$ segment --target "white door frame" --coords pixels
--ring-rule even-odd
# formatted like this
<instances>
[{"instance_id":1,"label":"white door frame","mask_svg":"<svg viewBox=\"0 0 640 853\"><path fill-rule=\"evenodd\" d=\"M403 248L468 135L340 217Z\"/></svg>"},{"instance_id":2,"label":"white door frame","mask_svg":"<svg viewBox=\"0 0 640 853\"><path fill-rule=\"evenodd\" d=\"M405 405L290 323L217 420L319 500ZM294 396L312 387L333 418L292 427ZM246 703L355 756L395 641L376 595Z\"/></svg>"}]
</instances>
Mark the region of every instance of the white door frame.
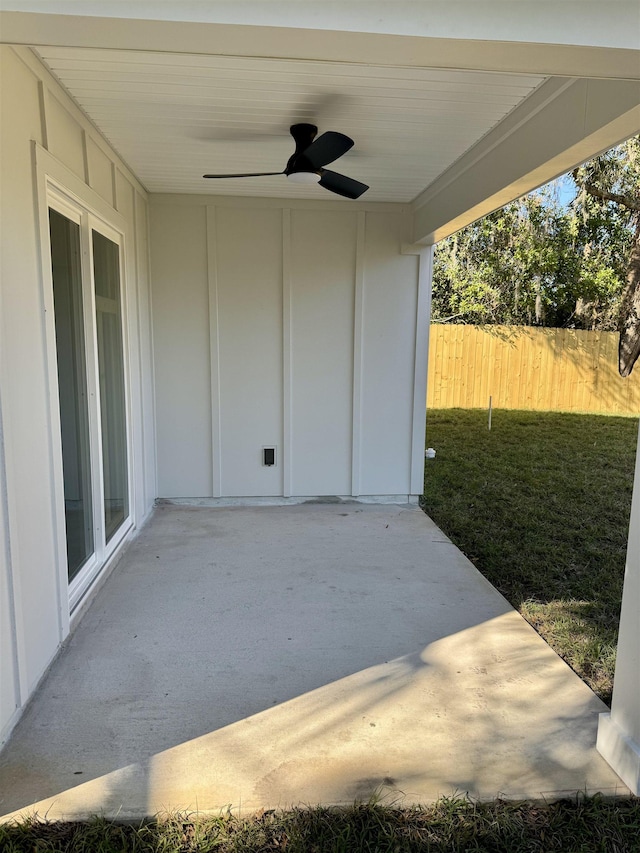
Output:
<instances>
[{"instance_id":1,"label":"white door frame","mask_svg":"<svg viewBox=\"0 0 640 853\"><path fill-rule=\"evenodd\" d=\"M34 144L37 181L38 217L40 235L42 288L49 395L49 428L51 447L53 491L51 496L53 523L56 539L56 564L60 641L68 634L74 615L96 581L112 562L135 525L134 443L132 433L132 412L135 401L131 400L130 360L131 330L135 330L135 324L130 324L127 314L125 253L127 248L127 224L121 216L73 173L38 145ZM80 225L82 282L87 382L91 465L91 488L94 523L94 553L70 584L68 579L61 432L49 222L50 207ZM103 479L99 389L98 385L95 298L93 267L92 234L94 229L118 245L121 300L127 458L128 515L109 542L105 541L103 510Z\"/></svg>"}]
</instances>

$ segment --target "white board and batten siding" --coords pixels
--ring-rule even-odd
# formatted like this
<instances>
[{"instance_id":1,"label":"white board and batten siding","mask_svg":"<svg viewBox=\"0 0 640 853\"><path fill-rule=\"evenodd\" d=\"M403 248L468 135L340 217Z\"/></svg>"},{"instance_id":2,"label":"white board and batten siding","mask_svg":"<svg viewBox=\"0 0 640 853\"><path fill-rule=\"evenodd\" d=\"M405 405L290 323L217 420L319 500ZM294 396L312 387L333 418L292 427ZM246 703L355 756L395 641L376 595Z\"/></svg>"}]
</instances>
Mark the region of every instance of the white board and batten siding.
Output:
<instances>
[{"instance_id":1,"label":"white board and batten siding","mask_svg":"<svg viewBox=\"0 0 640 853\"><path fill-rule=\"evenodd\" d=\"M406 496L414 492L419 464L410 426L425 418L418 364L424 344L417 340L419 293L418 258L401 253L410 231L410 210L404 204L201 196L148 196L146 190L28 48L0 47L2 94L2 276L0 294L0 744L5 740L71 627L66 565L61 453L52 293L48 261L47 181L85 211L112 225L122 236L133 528L143 522L156 497L183 498L311 496ZM262 465L262 448L276 447L276 466Z\"/></svg>"},{"instance_id":2,"label":"white board and batten siding","mask_svg":"<svg viewBox=\"0 0 640 853\"><path fill-rule=\"evenodd\" d=\"M55 337L46 276L43 272L42 240L48 240L48 233L40 234L47 221L43 174L72 193L72 197L108 222L112 218L121 224L124 236L124 292L127 316L134 524L139 524L148 513L156 494L151 369L151 338L146 191L29 49L1 46L0 50L2 175L2 258L0 300L0 744L5 740L70 628L64 537L64 514L56 499L60 423L56 420Z\"/></svg>"},{"instance_id":3,"label":"white board and batten siding","mask_svg":"<svg viewBox=\"0 0 640 853\"><path fill-rule=\"evenodd\" d=\"M409 229L408 209L403 205L345 202L158 195L150 199L159 497L172 498L339 496L408 496L411 492L412 449L418 292L418 257L401 254ZM276 446L276 466L262 465L262 447Z\"/></svg>"}]
</instances>

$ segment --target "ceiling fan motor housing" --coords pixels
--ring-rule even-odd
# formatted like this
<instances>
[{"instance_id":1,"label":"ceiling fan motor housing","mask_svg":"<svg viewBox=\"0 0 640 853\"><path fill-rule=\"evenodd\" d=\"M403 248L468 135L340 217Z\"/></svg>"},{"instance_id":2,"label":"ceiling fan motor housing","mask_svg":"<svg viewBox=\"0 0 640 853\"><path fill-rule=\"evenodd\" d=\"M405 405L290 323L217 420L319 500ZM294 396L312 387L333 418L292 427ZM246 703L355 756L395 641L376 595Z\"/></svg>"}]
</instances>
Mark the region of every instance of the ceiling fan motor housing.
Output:
<instances>
[{"instance_id":1,"label":"ceiling fan motor housing","mask_svg":"<svg viewBox=\"0 0 640 853\"><path fill-rule=\"evenodd\" d=\"M317 126L311 124L301 123L290 126L290 133L296 143L296 151L302 151L312 143L317 134L318 130Z\"/></svg>"},{"instance_id":2,"label":"ceiling fan motor housing","mask_svg":"<svg viewBox=\"0 0 640 853\"><path fill-rule=\"evenodd\" d=\"M302 183L314 183L320 180L321 175L304 155L304 151L309 147L317 135L318 129L315 125L303 123L290 126L290 133L294 140L296 147L294 153L289 159L285 168L284 172L292 181Z\"/></svg>"}]
</instances>

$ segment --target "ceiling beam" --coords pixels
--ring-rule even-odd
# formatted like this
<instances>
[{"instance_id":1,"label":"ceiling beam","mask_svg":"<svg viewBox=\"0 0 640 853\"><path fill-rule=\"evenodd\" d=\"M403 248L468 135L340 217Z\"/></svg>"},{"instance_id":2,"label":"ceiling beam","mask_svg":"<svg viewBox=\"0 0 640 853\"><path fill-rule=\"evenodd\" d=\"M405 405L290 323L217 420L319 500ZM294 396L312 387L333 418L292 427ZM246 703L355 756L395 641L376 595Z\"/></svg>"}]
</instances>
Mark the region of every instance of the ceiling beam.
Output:
<instances>
[{"instance_id":1,"label":"ceiling beam","mask_svg":"<svg viewBox=\"0 0 640 853\"><path fill-rule=\"evenodd\" d=\"M417 243L432 244L573 168L577 165L640 131L640 83L627 81L552 78L540 86L504 120L470 149L416 198L413 204L414 218L413 240Z\"/></svg>"},{"instance_id":2,"label":"ceiling beam","mask_svg":"<svg viewBox=\"0 0 640 853\"><path fill-rule=\"evenodd\" d=\"M320 3L280 0L159 0L144 0L101 0L1 0L4 10L62 15L228 24L247 24L287 28L342 31L492 41L533 42L635 48L640 47L640 7L636 0L611 0L607 3L590 0L519 0L510 4L506 13L504 0L395 0L360 0L350 3L339 0L324 0Z\"/></svg>"},{"instance_id":3,"label":"ceiling beam","mask_svg":"<svg viewBox=\"0 0 640 853\"><path fill-rule=\"evenodd\" d=\"M395 66L540 74L546 76L585 76L599 78L640 79L639 50L627 48L527 42L525 36L517 41L431 37L284 27L166 21L2 11L0 15L0 42L38 46L64 46L256 57Z\"/></svg>"}]
</instances>

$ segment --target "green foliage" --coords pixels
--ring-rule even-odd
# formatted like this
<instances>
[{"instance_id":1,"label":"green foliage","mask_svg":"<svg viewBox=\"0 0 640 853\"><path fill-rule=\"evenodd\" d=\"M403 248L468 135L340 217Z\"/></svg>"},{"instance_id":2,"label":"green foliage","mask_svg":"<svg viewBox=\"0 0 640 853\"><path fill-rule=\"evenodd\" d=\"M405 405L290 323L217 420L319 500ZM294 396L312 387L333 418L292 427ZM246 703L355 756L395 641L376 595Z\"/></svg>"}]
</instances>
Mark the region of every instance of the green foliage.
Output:
<instances>
[{"instance_id":1,"label":"green foliage","mask_svg":"<svg viewBox=\"0 0 640 853\"><path fill-rule=\"evenodd\" d=\"M624 202L637 203L640 199L640 141L632 139L578 168L563 180L572 182L575 199L567 206L561 205L558 198L560 184L555 182L513 202L441 242L436 248L433 283L432 318L440 322L512 324L610 330L617 329L637 211ZM593 195L594 190L616 199Z\"/></svg>"}]
</instances>

